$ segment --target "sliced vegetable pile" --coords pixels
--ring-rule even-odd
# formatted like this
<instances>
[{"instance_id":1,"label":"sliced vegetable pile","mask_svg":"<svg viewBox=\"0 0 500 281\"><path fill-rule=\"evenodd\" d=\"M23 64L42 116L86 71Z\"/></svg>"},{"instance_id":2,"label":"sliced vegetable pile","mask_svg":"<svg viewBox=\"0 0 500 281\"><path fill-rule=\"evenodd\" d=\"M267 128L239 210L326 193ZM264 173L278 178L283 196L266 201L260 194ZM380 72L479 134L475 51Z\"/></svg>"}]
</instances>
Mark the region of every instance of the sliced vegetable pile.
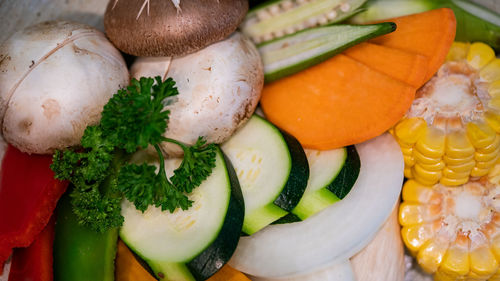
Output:
<instances>
[{"instance_id":1,"label":"sliced vegetable pile","mask_svg":"<svg viewBox=\"0 0 500 281\"><path fill-rule=\"evenodd\" d=\"M432 185L438 182L445 185L454 186L463 185L471 178L476 178L486 175L500 157L500 109L497 96L500 78L500 60L496 59L494 51L484 43L455 43L449 53L447 61L441 68L436 76L417 92L417 96L406 117L395 126L394 132L405 156L405 176L416 180L424 184Z\"/></svg>"},{"instance_id":2,"label":"sliced vegetable pile","mask_svg":"<svg viewBox=\"0 0 500 281\"><path fill-rule=\"evenodd\" d=\"M121 83L127 71L119 54L104 36L82 27L58 22L46 25L56 30L52 40L41 41L31 65L20 53L12 52L23 67L8 63L13 58L2 54L0 81L22 76L45 82L44 70L61 54L82 62L97 53L99 70L111 69L114 77L103 76L95 88L89 87L68 99L52 99L43 90L30 110L21 110L18 105L37 88L20 80L0 89L2 132L11 133L10 124L27 135L43 132L31 109L48 120L61 113L60 106L81 100L97 102L99 110L78 111L84 121L61 118L74 132L53 145L23 145L23 152L55 152L54 157L29 156L9 146L2 171L0 199L0 262L7 260L13 247L29 247L12 255L11 278L15 281L37 276L37 281L64 280L214 280L249 280L240 271L266 281L284 278L292 280L350 280L355 278L349 259L370 242L397 205L404 175L411 178L405 185L400 213L403 239L425 269L443 280L498 277L500 249L496 223L496 198L500 167L492 169L500 157L500 103L497 98L500 64L492 49L483 43L454 43L457 25L452 9L473 7L460 0L440 0L439 9L364 25L335 24L359 12L365 0L272 1L251 9L241 25L242 33L234 32L247 10L247 1L136 2L110 1L104 23L109 37L124 52L145 56L134 61L131 71L134 78L125 89ZM44 25L25 32L11 45L26 44ZM497 18L481 10L472 11L493 24ZM57 201L69 183L68 191L59 202L52 222L47 225ZM111 93L101 94L101 82L110 80ZM253 114L260 99L265 118ZM27 261L35 265L32 271L21 272ZM370 0L367 12L377 5ZM53 83L42 84L52 90Z\"/></svg>"},{"instance_id":3,"label":"sliced vegetable pile","mask_svg":"<svg viewBox=\"0 0 500 281\"><path fill-rule=\"evenodd\" d=\"M413 70L408 73L408 77L402 77L400 72L394 77L388 76L393 70L379 72L380 66L371 67L368 60L362 62L343 54L337 56L303 71L265 86L262 93L261 104L267 118L281 128L292 134L307 148L330 149L361 142L379 135L395 124L406 112L412 103L416 89L415 85L419 85L432 76L444 60L454 38L455 19L450 9L439 9L424 13L390 20L398 24L398 29L393 33L374 39L372 43L410 53L407 68ZM418 65L424 67L423 63L412 63L419 58L411 57L415 53L424 56L428 63L425 69L413 68ZM366 44L359 47L369 51L371 45ZM394 52L388 52L389 59L394 56ZM412 85L401 81L409 80ZM419 77L425 72L424 78Z\"/></svg>"}]
</instances>

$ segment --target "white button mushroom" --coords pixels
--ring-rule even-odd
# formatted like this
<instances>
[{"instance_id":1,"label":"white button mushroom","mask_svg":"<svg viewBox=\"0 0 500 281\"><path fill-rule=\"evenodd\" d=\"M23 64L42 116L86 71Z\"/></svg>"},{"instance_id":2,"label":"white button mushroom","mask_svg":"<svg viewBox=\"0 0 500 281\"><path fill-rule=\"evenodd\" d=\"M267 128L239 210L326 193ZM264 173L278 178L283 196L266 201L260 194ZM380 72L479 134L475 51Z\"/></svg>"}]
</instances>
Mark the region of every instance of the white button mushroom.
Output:
<instances>
[{"instance_id":1,"label":"white button mushroom","mask_svg":"<svg viewBox=\"0 0 500 281\"><path fill-rule=\"evenodd\" d=\"M121 55L100 31L85 25L61 21L41 23L16 33L0 47L0 118L1 130L7 142L28 153L46 154L68 146L78 145L85 129L89 125L98 123L103 106L118 89L126 86L129 80L127 67Z\"/></svg>"},{"instance_id":2,"label":"white button mushroom","mask_svg":"<svg viewBox=\"0 0 500 281\"><path fill-rule=\"evenodd\" d=\"M171 112L167 131L165 136L190 144L194 144L199 136L205 137L208 142L222 143L252 115L258 102L263 85L263 66L257 50L250 40L239 33L235 33L227 39L211 45L195 53L182 57L173 59L169 64L169 58L139 58L133 65L131 69L131 75L137 78L144 76L160 76L164 78L171 77L176 81L179 94L176 101L168 106ZM173 151L166 146L167 151Z\"/></svg>"}]
</instances>

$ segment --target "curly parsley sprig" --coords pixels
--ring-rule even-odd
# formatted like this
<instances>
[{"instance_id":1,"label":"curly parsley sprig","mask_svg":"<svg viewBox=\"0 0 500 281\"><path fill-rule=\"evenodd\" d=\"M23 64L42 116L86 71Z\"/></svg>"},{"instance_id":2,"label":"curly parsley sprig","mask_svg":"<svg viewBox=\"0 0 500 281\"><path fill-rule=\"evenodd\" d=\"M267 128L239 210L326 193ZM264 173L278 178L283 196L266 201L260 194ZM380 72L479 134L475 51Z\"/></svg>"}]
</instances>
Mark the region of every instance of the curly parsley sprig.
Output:
<instances>
[{"instance_id":1,"label":"curly parsley sprig","mask_svg":"<svg viewBox=\"0 0 500 281\"><path fill-rule=\"evenodd\" d=\"M210 174L215 165L216 145L207 143L200 137L192 147L175 140L162 137L166 130L170 112L165 107L170 98L178 94L174 81L170 78L163 82L160 77L150 78L133 79L129 87L119 90L104 107L99 125L87 127L81 140L81 147L56 152L51 167L58 179L71 181L74 186L71 194L73 209L80 223L99 232L103 232L110 228L121 226L124 220L120 214L122 196L133 202L138 210L145 211L150 205L172 212L179 208L186 210L194 203L188 199L187 194L202 183ZM159 144L166 141L179 145L184 150L184 157L180 166L174 171L174 175L169 179L166 174L163 157ZM158 172L156 167L145 163L140 165L128 163L131 155L141 149L145 149L151 145L157 150L160 166Z\"/></svg>"}]
</instances>

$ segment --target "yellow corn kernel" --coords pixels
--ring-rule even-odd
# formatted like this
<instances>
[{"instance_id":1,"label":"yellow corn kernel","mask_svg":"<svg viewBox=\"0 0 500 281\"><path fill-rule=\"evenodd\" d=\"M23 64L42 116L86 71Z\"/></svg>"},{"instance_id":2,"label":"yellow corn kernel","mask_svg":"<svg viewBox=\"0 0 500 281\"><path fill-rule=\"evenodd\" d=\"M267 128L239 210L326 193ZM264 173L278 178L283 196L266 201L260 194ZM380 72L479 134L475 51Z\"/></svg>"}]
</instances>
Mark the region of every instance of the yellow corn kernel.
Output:
<instances>
[{"instance_id":1,"label":"yellow corn kernel","mask_svg":"<svg viewBox=\"0 0 500 281\"><path fill-rule=\"evenodd\" d=\"M498 81L495 81L490 84L488 90L490 96L492 97L499 96L500 94L500 79L499 77Z\"/></svg>"},{"instance_id":2,"label":"yellow corn kernel","mask_svg":"<svg viewBox=\"0 0 500 281\"><path fill-rule=\"evenodd\" d=\"M438 218L441 211L441 205L427 205L411 204L404 201L400 206L399 218L401 225L405 226L410 225L419 224L425 222L430 222Z\"/></svg>"},{"instance_id":3,"label":"yellow corn kernel","mask_svg":"<svg viewBox=\"0 0 500 281\"><path fill-rule=\"evenodd\" d=\"M483 153L477 152L474 154L474 158L476 161L477 162L486 162L491 161L491 160L496 158L500 153L500 147L496 150L490 153Z\"/></svg>"},{"instance_id":4,"label":"yellow corn kernel","mask_svg":"<svg viewBox=\"0 0 500 281\"><path fill-rule=\"evenodd\" d=\"M445 161L441 161L433 164L427 164L419 163L418 165L423 169L429 171L440 171L446 166L444 162Z\"/></svg>"},{"instance_id":5,"label":"yellow corn kernel","mask_svg":"<svg viewBox=\"0 0 500 281\"><path fill-rule=\"evenodd\" d=\"M475 149L474 147L467 137L466 133L463 131L455 131L455 132L448 134L446 140L446 145L445 154L450 157L455 158L462 158L467 157L474 153Z\"/></svg>"},{"instance_id":6,"label":"yellow corn kernel","mask_svg":"<svg viewBox=\"0 0 500 281\"><path fill-rule=\"evenodd\" d=\"M500 96L496 96L492 98L488 101L488 107L493 110L498 112L499 110L500 112Z\"/></svg>"},{"instance_id":7,"label":"yellow corn kernel","mask_svg":"<svg viewBox=\"0 0 500 281\"><path fill-rule=\"evenodd\" d=\"M440 179L440 183L443 185L448 186L457 186L462 185L468 182L469 181L469 177L458 179L453 179L445 177L443 177Z\"/></svg>"},{"instance_id":8,"label":"yellow corn kernel","mask_svg":"<svg viewBox=\"0 0 500 281\"><path fill-rule=\"evenodd\" d=\"M497 260L500 260L500 235L496 235L491 241L491 248Z\"/></svg>"},{"instance_id":9,"label":"yellow corn kernel","mask_svg":"<svg viewBox=\"0 0 500 281\"><path fill-rule=\"evenodd\" d=\"M458 42L454 42L449 51L446 60L449 61L457 61L461 60L466 59L467 55L470 45L470 43Z\"/></svg>"},{"instance_id":10,"label":"yellow corn kernel","mask_svg":"<svg viewBox=\"0 0 500 281\"><path fill-rule=\"evenodd\" d=\"M417 255L417 259L419 264L423 270L429 273L435 273L441 263L446 252L448 247L448 243L444 241L436 241L434 239L426 242L420 249Z\"/></svg>"},{"instance_id":11,"label":"yellow corn kernel","mask_svg":"<svg viewBox=\"0 0 500 281\"><path fill-rule=\"evenodd\" d=\"M495 141L496 133L487 123L481 123L471 122L467 124L467 135L472 144L477 148L484 148L491 144Z\"/></svg>"},{"instance_id":12,"label":"yellow corn kernel","mask_svg":"<svg viewBox=\"0 0 500 281\"><path fill-rule=\"evenodd\" d=\"M439 271L445 272L452 276L463 276L469 273L470 268L469 263L469 254L467 250L460 247L455 247L451 246L447 251L440 266Z\"/></svg>"},{"instance_id":13,"label":"yellow corn kernel","mask_svg":"<svg viewBox=\"0 0 500 281\"><path fill-rule=\"evenodd\" d=\"M432 224L416 224L418 225L404 226L401 231L402 238L407 248L412 252L417 252L423 244L433 237L434 231Z\"/></svg>"},{"instance_id":14,"label":"yellow corn kernel","mask_svg":"<svg viewBox=\"0 0 500 281\"><path fill-rule=\"evenodd\" d=\"M461 281L465 280L470 281L472 280L468 280L467 277L454 274L449 274L438 270L436 274L434 276L434 281Z\"/></svg>"},{"instance_id":15,"label":"yellow corn kernel","mask_svg":"<svg viewBox=\"0 0 500 281\"><path fill-rule=\"evenodd\" d=\"M500 165L496 165L490 169L490 170L488 174L488 179L490 183L496 184L500 184Z\"/></svg>"},{"instance_id":16,"label":"yellow corn kernel","mask_svg":"<svg viewBox=\"0 0 500 281\"><path fill-rule=\"evenodd\" d=\"M500 133L500 115L497 114L489 111L487 111L484 115L485 119L487 123L495 132Z\"/></svg>"},{"instance_id":17,"label":"yellow corn kernel","mask_svg":"<svg viewBox=\"0 0 500 281\"><path fill-rule=\"evenodd\" d=\"M441 157L435 158L429 157L416 150L417 149L413 150L413 154L412 154L416 161L416 163L429 164L435 164L441 161L442 159Z\"/></svg>"},{"instance_id":18,"label":"yellow corn kernel","mask_svg":"<svg viewBox=\"0 0 500 281\"><path fill-rule=\"evenodd\" d=\"M480 73L480 77L484 80L488 82L492 82L496 81L500 79L500 59L495 58L483 68L481 69Z\"/></svg>"},{"instance_id":19,"label":"yellow corn kernel","mask_svg":"<svg viewBox=\"0 0 500 281\"><path fill-rule=\"evenodd\" d=\"M404 119L399 122L395 127L394 132L397 138L401 141L408 144L412 144L416 143L420 136L424 134L426 130L427 124L423 118L407 118L409 119Z\"/></svg>"},{"instance_id":20,"label":"yellow corn kernel","mask_svg":"<svg viewBox=\"0 0 500 281\"><path fill-rule=\"evenodd\" d=\"M433 185L439 182L439 179L438 181L434 180L430 180L417 176L416 176L413 174L413 180L414 179L420 183L426 185ZM415 173L413 171L412 171L412 173Z\"/></svg>"},{"instance_id":21,"label":"yellow corn kernel","mask_svg":"<svg viewBox=\"0 0 500 281\"><path fill-rule=\"evenodd\" d=\"M419 209L419 205L413 204L409 204L405 202L404 202L400 205L399 216L399 220L401 225L404 226L418 224L422 223L424 220L422 214Z\"/></svg>"},{"instance_id":22,"label":"yellow corn kernel","mask_svg":"<svg viewBox=\"0 0 500 281\"><path fill-rule=\"evenodd\" d=\"M457 165L447 165L447 168L451 170L452 171L459 173L464 172L468 172L469 174L473 167L475 167L476 163L473 159L472 161Z\"/></svg>"},{"instance_id":23,"label":"yellow corn kernel","mask_svg":"<svg viewBox=\"0 0 500 281\"><path fill-rule=\"evenodd\" d=\"M407 147L401 147L401 148L403 155L408 156L412 156L413 154L413 147L405 148Z\"/></svg>"},{"instance_id":24,"label":"yellow corn kernel","mask_svg":"<svg viewBox=\"0 0 500 281\"><path fill-rule=\"evenodd\" d=\"M419 139L416 143L415 148L421 153L426 156L430 158L439 158L444 155L445 141L445 133L441 130L436 128L430 127L425 132Z\"/></svg>"},{"instance_id":25,"label":"yellow corn kernel","mask_svg":"<svg viewBox=\"0 0 500 281\"><path fill-rule=\"evenodd\" d=\"M470 262L471 272L476 274L480 277L484 277L487 278L495 273L498 269L499 265L493 253L489 247L483 246L484 247L479 247L475 249L470 251Z\"/></svg>"},{"instance_id":26,"label":"yellow corn kernel","mask_svg":"<svg viewBox=\"0 0 500 281\"><path fill-rule=\"evenodd\" d=\"M466 58L469 64L473 67L477 69L481 69L482 68L495 58L495 53L493 49L489 46L486 44L480 42L476 42L476 43L471 44Z\"/></svg>"},{"instance_id":27,"label":"yellow corn kernel","mask_svg":"<svg viewBox=\"0 0 500 281\"><path fill-rule=\"evenodd\" d=\"M429 204L438 204L441 202L439 194L430 186L426 186L421 184L414 180L409 180L403 185L402 196L403 200L409 202Z\"/></svg>"},{"instance_id":28,"label":"yellow corn kernel","mask_svg":"<svg viewBox=\"0 0 500 281\"><path fill-rule=\"evenodd\" d=\"M422 179L426 182L422 182L425 184L427 182L432 182L436 183L442 176L442 171L433 171L427 170L424 168L418 163L417 163L412 167L413 171L412 172L415 178L420 179Z\"/></svg>"},{"instance_id":29,"label":"yellow corn kernel","mask_svg":"<svg viewBox=\"0 0 500 281\"><path fill-rule=\"evenodd\" d=\"M497 155L496 157L489 161L485 161L485 162L480 161L476 162L476 166L479 169L488 169L488 170L494 166L497 162L499 158L500 155Z\"/></svg>"},{"instance_id":30,"label":"yellow corn kernel","mask_svg":"<svg viewBox=\"0 0 500 281\"><path fill-rule=\"evenodd\" d=\"M489 281L500 281L500 271L496 271L498 272L496 273L487 280Z\"/></svg>"},{"instance_id":31,"label":"yellow corn kernel","mask_svg":"<svg viewBox=\"0 0 500 281\"><path fill-rule=\"evenodd\" d=\"M410 144L406 143L401 140L397 138L395 138L402 149L403 148L408 148L406 149L413 148L414 146L414 144Z\"/></svg>"},{"instance_id":32,"label":"yellow corn kernel","mask_svg":"<svg viewBox=\"0 0 500 281\"><path fill-rule=\"evenodd\" d=\"M409 179L412 179L413 177L413 175L411 167L405 167L404 170L404 176Z\"/></svg>"},{"instance_id":33,"label":"yellow corn kernel","mask_svg":"<svg viewBox=\"0 0 500 281\"><path fill-rule=\"evenodd\" d=\"M411 156L403 155L404 161L406 167L411 167L415 164L415 160L413 156L409 155Z\"/></svg>"},{"instance_id":34,"label":"yellow corn kernel","mask_svg":"<svg viewBox=\"0 0 500 281\"><path fill-rule=\"evenodd\" d=\"M486 175L487 173L488 175L489 169L481 169L477 167L474 167L471 172L470 176L475 177L481 177Z\"/></svg>"},{"instance_id":35,"label":"yellow corn kernel","mask_svg":"<svg viewBox=\"0 0 500 281\"><path fill-rule=\"evenodd\" d=\"M444 168L442 172L443 177L445 177L451 179L459 179L468 178L469 174L470 174L470 170L465 172L457 172L448 168Z\"/></svg>"},{"instance_id":36,"label":"yellow corn kernel","mask_svg":"<svg viewBox=\"0 0 500 281\"><path fill-rule=\"evenodd\" d=\"M469 273L470 269L470 264L469 249L470 241L466 233L458 232L454 242L450 246L445 255L438 271L439 272L445 273L451 276L465 276Z\"/></svg>"},{"instance_id":37,"label":"yellow corn kernel","mask_svg":"<svg viewBox=\"0 0 500 281\"><path fill-rule=\"evenodd\" d=\"M486 154L491 153L492 153L498 149L499 147L500 149L500 136L497 134L493 143L488 146L485 147L477 150L477 152Z\"/></svg>"},{"instance_id":38,"label":"yellow corn kernel","mask_svg":"<svg viewBox=\"0 0 500 281\"><path fill-rule=\"evenodd\" d=\"M446 155L443 156L443 161L448 165L456 166L457 165L461 165L467 163L473 162L475 163L474 159L474 155L468 156L470 157L460 158L453 158Z\"/></svg>"}]
</instances>

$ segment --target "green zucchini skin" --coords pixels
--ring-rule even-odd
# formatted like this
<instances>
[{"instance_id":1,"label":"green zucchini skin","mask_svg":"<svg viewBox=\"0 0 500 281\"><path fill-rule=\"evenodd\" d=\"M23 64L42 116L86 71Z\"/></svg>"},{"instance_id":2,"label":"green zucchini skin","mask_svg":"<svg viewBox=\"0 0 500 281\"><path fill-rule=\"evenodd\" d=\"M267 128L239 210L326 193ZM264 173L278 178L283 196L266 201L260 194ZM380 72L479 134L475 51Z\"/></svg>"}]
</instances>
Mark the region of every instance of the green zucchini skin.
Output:
<instances>
[{"instance_id":1,"label":"green zucchini skin","mask_svg":"<svg viewBox=\"0 0 500 281\"><path fill-rule=\"evenodd\" d=\"M343 199L350 191L354 185L359 175L361 164L359 156L355 147L352 145L347 147L346 146L347 154L346 162L337 176L326 188L336 195L339 199Z\"/></svg>"},{"instance_id":2,"label":"green zucchini skin","mask_svg":"<svg viewBox=\"0 0 500 281\"><path fill-rule=\"evenodd\" d=\"M229 260L233 254L238 244L243 225L244 215L245 209L243 196L236 173L228 157L222 152L231 185L231 194L228 208L223 225L216 239L206 249L187 264L187 266L196 280L206 280L223 267Z\"/></svg>"},{"instance_id":3,"label":"green zucchini skin","mask_svg":"<svg viewBox=\"0 0 500 281\"><path fill-rule=\"evenodd\" d=\"M114 281L114 262L117 246L118 231L116 228L108 230L103 233L98 233L90 229L80 225L77 218L72 209L71 199L68 192L59 200L56 212L57 216L56 225L56 230L54 244L54 280L59 281L86 281L91 280L110 281Z\"/></svg>"},{"instance_id":4,"label":"green zucchini skin","mask_svg":"<svg viewBox=\"0 0 500 281\"><path fill-rule=\"evenodd\" d=\"M336 35L338 27L343 27L350 28L354 27L359 28L365 28L368 26L374 26L376 27L375 31L360 37L344 42L340 46L315 54L314 56L298 62L289 64L276 70L266 71L266 59L263 60L265 69L264 77L265 79L265 83L269 83L291 75L323 62L347 49L360 43L379 36L390 33L396 30L396 24L391 22L386 22L373 25L358 26L356 25L336 25L314 28L305 30L262 44L258 46L259 51L263 57L265 52L264 47L274 44L281 45L286 44L287 40L294 38L299 38L313 32L320 32L332 30L333 33L334 29ZM291 44L290 48L294 48Z\"/></svg>"},{"instance_id":5,"label":"green zucchini skin","mask_svg":"<svg viewBox=\"0 0 500 281\"><path fill-rule=\"evenodd\" d=\"M270 224L273 225L280 224L284 224L298 222L302 221L303 220L296 215L292 213L289 213L283 217L272 223Z\"/></svg>"},{"instance_id":6,"label":"green zucchini skin","mask_svg":"<svg viewBox=\"0 0 500 281\"><path fill-rule=\"evenodd\" d=\"M289 178L278 197L275 199L273 203L286 211L291 212L299 202L302 197L307 186L307 182L309 177L309 167L306 155L301 145L297 139L283 130L280 131L287 145L290 152L291 160L292 164Z\"/></svg>"}]
</instances>

